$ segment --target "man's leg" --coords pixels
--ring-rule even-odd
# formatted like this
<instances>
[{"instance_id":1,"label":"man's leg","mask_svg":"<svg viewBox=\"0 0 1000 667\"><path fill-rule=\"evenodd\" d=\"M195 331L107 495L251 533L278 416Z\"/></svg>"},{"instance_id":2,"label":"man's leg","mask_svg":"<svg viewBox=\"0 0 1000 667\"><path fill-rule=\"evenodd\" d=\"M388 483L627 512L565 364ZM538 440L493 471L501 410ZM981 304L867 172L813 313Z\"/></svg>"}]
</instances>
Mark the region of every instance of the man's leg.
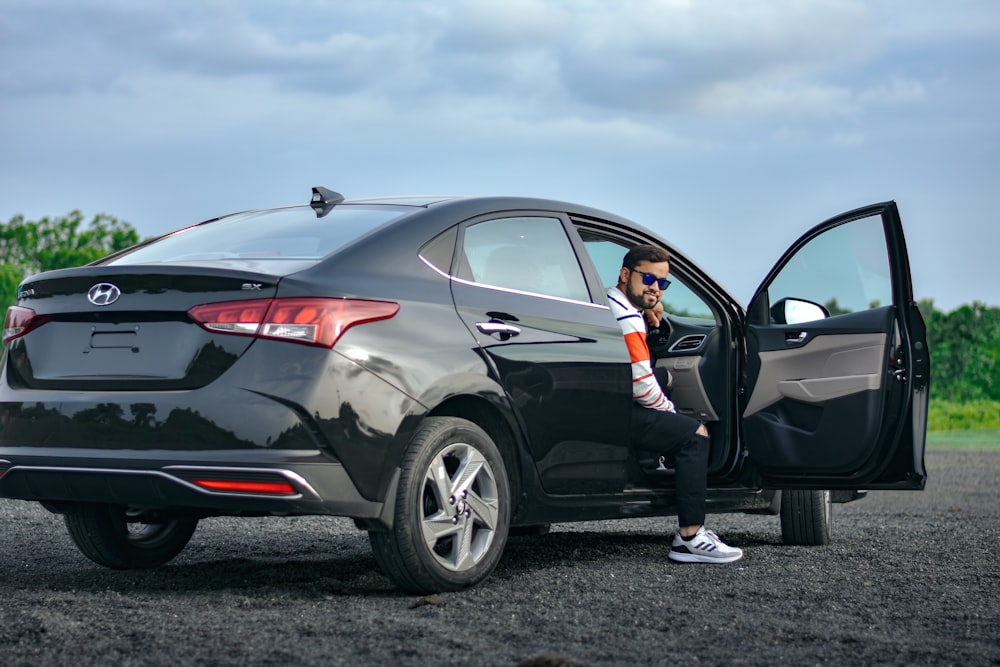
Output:
<instances>
[{"instance_id":1,"label":"man's leg","mask_svg":"<svg viewBox=\"0 0 1000 667\"><path fill-rule=\"evenodd\" d=\"M709 449L709 440L706 436L695 434L682 444L675 455L676 485L678 512L678 520L681 536L688 537L693 536L704 523L707 491L707 468Z\"/></svg>"},{"instance_id":2,"label":"man's leg","mask_svg":"<svg viewBox=\"0 0 1000 667\"><path fill-rule=\"evenodd\" d=\"M705 511L709 446L708 438L697 434L700 424L697 420L683 415L653 410L633 405L632 446L640 452L650 452L653 456L668 455L674 460L679 525L683 536L688 537L696 532L705 521Z\"/></svg>"},{"instance_id":3,"label":"man's leg","mask_svg":"<svg viewBox=\"0 0 1000 667\"><path fill-rule=\"evenodd\" d=\"M636 405L633 409L632 444L639 452L661 453L674 459L679 530L673 539L668 557L673 561L689 563L731 563L743 557L742 550L727 544L704 526L706 507L709 442L699 422L686 416L650 410Z\"/></svg>"}]
</instances>

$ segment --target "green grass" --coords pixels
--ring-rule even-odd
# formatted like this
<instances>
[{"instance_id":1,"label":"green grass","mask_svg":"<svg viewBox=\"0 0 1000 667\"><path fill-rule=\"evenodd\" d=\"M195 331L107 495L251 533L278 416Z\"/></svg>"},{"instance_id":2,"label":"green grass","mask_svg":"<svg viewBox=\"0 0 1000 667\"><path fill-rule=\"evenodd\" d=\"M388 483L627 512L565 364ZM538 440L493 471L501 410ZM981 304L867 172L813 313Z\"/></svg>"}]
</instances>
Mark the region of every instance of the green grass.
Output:
<instances>
[{"instance_id":1,"label":"green grass","mask_svg":"<svg viewBox=\"0 0 1000 667\"><path fill-rule=\"evenodd\" d=\"M986 451L1000 451L1000 429L980 429L976 430L952 431L930 431L927 435L927 449L956 449Z\"/></svg>"},{"instance_id":2,"label":"green grass","mask_svg":"<svg viewBox=\"0 0 1000 667\"><path fill-rule=\"evenodd\" d=\"M934 398L930 400L927 424L929 431L962 431L1000 429L1000 401L986 400L979 400L959 402Z\"/></svg>"}]
</instances>

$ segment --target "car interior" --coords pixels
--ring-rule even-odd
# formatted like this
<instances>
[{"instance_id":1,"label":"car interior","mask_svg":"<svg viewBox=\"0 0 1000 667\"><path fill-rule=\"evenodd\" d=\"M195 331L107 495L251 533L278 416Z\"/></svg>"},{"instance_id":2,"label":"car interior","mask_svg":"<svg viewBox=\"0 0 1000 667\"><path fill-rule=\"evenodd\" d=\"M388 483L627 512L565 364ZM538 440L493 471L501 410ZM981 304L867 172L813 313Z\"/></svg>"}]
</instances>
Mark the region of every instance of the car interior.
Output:
<instances>
[{"instance_id":1,"label":"car interior","mask_svg":"<svg viewBox=\"0 0 1000 667\"><path fill-rule=\"evenodd\" d=\"M719 470L726 465L729 426L725 420L731 373L727 355L730 349L723 331L722 320L708 303L686 284L687 277L671 266L671 283L661 299L664 309L660 326L649 331L647 339L654 366L654 371L669 396L678 412L703 422L708 428L712 444L708 470ZM624 256L630 246L598 235L583 233L585 247L605 286L616 285ZM659 478L665 473L656 461L653 467ZM650 468L649 462L640 461L640 467L645 470Z\"/></svg>"}]
</instances>

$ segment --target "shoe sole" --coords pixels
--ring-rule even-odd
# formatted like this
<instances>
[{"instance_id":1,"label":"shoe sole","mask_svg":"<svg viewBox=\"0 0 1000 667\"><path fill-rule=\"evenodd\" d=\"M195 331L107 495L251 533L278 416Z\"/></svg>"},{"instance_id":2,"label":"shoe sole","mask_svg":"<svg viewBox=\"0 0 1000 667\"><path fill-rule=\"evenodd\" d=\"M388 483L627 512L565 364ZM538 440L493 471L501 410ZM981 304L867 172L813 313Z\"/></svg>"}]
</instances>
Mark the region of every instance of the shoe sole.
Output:
<instances>
[{"instance_id":1,"label":"shoe sole","mask_svg":"<svg viewBox=\"0 0 1000 667\"><path fill-rule=\"evenodd\" d=\"M721 564L734 562L742 558L744 554L740 553L735 555L714 557L687 553L680 553L671 551L667 557L675 562L694 563Z\"/></svg>"}]
</instances>

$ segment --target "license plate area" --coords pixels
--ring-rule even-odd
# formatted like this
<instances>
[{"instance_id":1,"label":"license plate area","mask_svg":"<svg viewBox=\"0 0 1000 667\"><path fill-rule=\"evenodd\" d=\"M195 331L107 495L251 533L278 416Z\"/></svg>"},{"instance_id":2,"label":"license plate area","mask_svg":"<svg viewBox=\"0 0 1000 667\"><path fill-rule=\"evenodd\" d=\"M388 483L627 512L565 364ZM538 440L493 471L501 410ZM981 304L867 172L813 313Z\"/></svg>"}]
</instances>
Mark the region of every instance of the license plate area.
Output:
<instances>
[{"instance_id":1,"label":"license plate area","mask_svg":"<svg viewBox=\"0 0 1000 667\"><path fill-rule=\"evenodd\" d=\"M91 334L90 341L90 349L128 349L138 353L138 333L136 329L129 331L96 331Z\"/></svg>"}]
</instances>

